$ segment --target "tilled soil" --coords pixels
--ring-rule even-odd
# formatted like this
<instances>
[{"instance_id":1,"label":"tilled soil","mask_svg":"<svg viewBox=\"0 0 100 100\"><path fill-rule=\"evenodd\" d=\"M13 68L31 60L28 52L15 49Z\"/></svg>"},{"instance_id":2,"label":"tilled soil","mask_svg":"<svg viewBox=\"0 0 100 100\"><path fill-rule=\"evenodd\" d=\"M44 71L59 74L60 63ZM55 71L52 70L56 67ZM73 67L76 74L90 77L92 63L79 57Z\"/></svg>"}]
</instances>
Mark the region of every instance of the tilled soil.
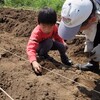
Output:
<instances>
[{"instance_id":1,"label":"tilled soil","mask_svg":"<svg viewBox=\"0 0 100 100\"><path fill-rule=\"evenodd\" d=\"M32 30L37 24L37 12L29 10L17 9L4 8L0 8L0 87L4 90L15 100L100 100L100 76L99 74L88 71L87 72L81 71L75 68L74 65L70 67L68 66L63 65L60 60L59 52L57 51L51 51L50 50L49 55L53 57L57 61L51 62L47 60L43 60L39 59L40 64L43 66L43 75L41 76L36 76L33 71L27 58L26 51L26 46L30 35ZM84 48L84 43L85 39L77 37L71 41L67 41L69 48L67 52L70 59L72 59L74 64L79 63L84 63L88 61L86 57L83 52ZM10 99L5 93L0 90L0 100L10 100Z\"/></svg>"}]
</instances>

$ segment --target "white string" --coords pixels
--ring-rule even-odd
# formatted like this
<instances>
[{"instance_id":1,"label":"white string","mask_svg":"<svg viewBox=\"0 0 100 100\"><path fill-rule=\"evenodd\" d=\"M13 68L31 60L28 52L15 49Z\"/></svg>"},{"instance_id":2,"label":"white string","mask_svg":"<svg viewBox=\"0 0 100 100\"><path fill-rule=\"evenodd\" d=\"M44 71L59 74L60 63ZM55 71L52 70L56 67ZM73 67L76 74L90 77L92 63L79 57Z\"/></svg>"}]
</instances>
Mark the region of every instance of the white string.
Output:
<instances>
[{"instance_id":1,"label":"white string","mask_svg":"<svg viewBox=\"0 0 100 100\"><path fill-rule=\"evenodd\" d=\"M0 90L6 94L11 100L14 100L11 96L0 87Z\"/></svg>"},{"instance_id":2,"label":"white string","mask_svg":"<svg viewBox=\"0 0 100 100\"><path fill-rule=\"evenodd\" d=\"M80 86L82 86L89 89L90 90L95 92L99 94L100 94L100 92L95 90L93 90L86 86L80 83L66 77L58 73L52 71L47 68L43 67L43 69L47 70L48 72L52 72L54 74L62 77L72 82L76 83ZM14 55L19 58L29 62L29 61L25 59L25 58L11 52L10 51L0 47L1 49L8 52L13 55Z\"/></svg>"}]
</instances>

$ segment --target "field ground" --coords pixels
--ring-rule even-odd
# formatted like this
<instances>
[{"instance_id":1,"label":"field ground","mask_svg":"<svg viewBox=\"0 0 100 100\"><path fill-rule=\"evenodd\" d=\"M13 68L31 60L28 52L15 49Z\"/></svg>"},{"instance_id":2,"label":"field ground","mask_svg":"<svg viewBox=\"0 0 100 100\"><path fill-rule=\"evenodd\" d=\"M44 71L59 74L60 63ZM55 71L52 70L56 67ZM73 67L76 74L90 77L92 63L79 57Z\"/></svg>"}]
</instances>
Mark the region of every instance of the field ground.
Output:
<instances>
[{"instance_id":1,"label":"field ground","mask_svg":"<svg viewBox=\"0 0 100 100\"><path fill-rule=\"evenodd\" d=\"M50 51L49 54L58 62L52 62L45 60L39 60L40 63L43 67L43 75L41 76L36 76L32 70L29 62L28 61L26 53L26 47L28 40L30 34L33 28L36 26L37 22L36 23L37 17L37 12L33 11L25 10L16 10L8 8L0 8L0 87L6 91L14 100L100 100L100 75L89 71L86 72L78 70L74 67L69 67L62 64L61 65L60 57L58 51ZM74 40L70 41L67 42L69 47L68 52L68 56L72 59L74 63L84 63L88 61L83 52L84 44L84 38L75 38ZM3 93L5 92L0 91L0 100L11 100Z\"/></svg>"}]
</instances>

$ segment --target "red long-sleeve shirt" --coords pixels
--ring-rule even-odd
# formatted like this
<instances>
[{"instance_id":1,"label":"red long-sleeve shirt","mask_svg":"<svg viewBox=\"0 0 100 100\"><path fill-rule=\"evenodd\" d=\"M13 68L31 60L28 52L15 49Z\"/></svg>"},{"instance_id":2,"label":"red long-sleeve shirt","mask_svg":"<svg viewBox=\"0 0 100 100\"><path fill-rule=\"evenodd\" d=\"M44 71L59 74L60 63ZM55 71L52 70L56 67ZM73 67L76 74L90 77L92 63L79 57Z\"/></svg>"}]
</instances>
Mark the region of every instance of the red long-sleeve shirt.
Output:
<instances>
[{"instance_id":1,"label":"red long-sleeve shirt","mask_svg":"<svg viewBox=\"0 0 100 100\"><path fill-rule=\"evenodd\" d=\"M38 25L37 25L32 32L32 33L29 39L27 46L27 53L30 63L32 63L32 62L37 60L36 57L36 51L38 47L40 42L46 39L51 38L62 43L64 43L64 41L60 36L59 38L58 31L58 27L56 25L53 27L53 31L51 33L47 34L43 33L41 30L40 26Z\"/></svg>"}]
</instances>

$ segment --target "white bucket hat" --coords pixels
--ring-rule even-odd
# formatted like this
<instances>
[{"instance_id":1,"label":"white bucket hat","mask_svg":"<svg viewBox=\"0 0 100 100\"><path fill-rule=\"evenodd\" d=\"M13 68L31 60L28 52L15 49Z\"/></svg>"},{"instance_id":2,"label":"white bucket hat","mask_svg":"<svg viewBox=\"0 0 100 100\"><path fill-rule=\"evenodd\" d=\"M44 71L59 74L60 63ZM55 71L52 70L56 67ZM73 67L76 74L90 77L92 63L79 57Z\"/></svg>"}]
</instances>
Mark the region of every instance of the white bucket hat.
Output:
<instances>
[{"instance_id":1,"label":"white bucket hat","mask_svg":"<svg viewBox=\"0 0 100 100\"><path fill-rule=\"evenodd\" d=\"M89 17L92 12L93 6L92 2L89 0L66 0L62 7L61 16L62 17L58 30L59 37L60 35L63 39L67 40L71 39L78 33L83 22Z\"/></svg>"}]
</instances>

